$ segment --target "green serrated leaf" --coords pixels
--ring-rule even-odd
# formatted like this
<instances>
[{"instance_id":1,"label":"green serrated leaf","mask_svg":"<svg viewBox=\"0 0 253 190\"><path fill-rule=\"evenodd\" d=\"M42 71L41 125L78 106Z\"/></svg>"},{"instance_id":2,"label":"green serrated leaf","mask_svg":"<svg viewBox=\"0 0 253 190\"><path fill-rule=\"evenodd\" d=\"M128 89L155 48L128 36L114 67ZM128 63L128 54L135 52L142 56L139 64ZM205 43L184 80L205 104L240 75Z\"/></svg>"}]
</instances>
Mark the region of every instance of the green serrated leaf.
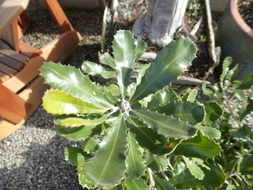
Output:
<instances>
[{"instance_id":1,"label":"green serrated leaf","mask_svg":"<svg viewBox=\"0 0 253 190\"><path fill-rule=\"evenodd\" d=\"M70 140L76 141L83 140L87 139L92 133L92 130L96 127L94 126L89 126L73 128L69 128L58 126L56 124L55 128L58 133L62 136Z\"/></svg>"},{"instance_id":2,"label":"green serrated leaf","mask_svg":"<svg viewBox=\"0 0 253 190\"><path fill-rule=\"evenodd\" d=\"M154 94L142 100L149 99L147 100L146 101L146 105L145 103L143 104L142 102L142 105L143 107L149 109L147 110L155 111L160 107L162 107L170 103L174 103L180 101L180 99L174 91L172 91L167 87L164 88L158 91Z\"/></svg>"},{"instance_id":3,"label":"green serrated leaf","mask_svg":"<svg viewBox=\"0 0 253 190\"><path fill-rule=\"evenodd\" d=\"M221 135L221 132L219 130L212 127L197 126L198 129L202 131L200 132L204 133L202 134L212 139L220 139Z\"/></svg>"},{"instance_id":4,"label":"green serrated leaf","mask_svg":"<svg viewBox=\"0 0 253 190\"><path fill-rule=\"evenodd\" d=\"M214 159L214 157L219 156L221 152L222 151L220 146L216 144L213 140L211 140L204 136L199 132L197 136L191 139L185 140L180 143L180 145L178 145L175 151L176 154L183 155L189 157L194 157L203 158L201 159L209 158Z\"/></svg>"},{"instance_id":5,"label":"green serrated leaf","mask_svg":"<svg viewBox=\"0 0 253 190\"><path fill-rule=\"evenodd\" d=\"M74 166L83 165L85 162L85 155L83 151L81 149L73 147L66 147L64 148L64 152L65 160L67 161Z\"/></svg>"},{"instance_id":6,"label":"green serrated leaf","mask_svg":"<svg viewBox=\"0 0 253 190\"><path fill-rule=\"evenodd\" d=\"M204 177L204 173L200 167L191 160L188 158L184 156L183 155L183 159L185 162L187 167L192 175L196 178L200 180L202 180Z\"/></svg>"},{"instance_id":7,"label":"green serrated leaf","mask_svg":"<svg viewBox=\"0 0 253 190\"><path fill-rule=\"evenodd\" d=\"M114 60L116 64L117 78L119 86L120 87L123 98L125 98L126 94L126 89L129 84L130 84L130 80L129 80L132 69L132 67L135 61L135 48L134 39L132 33L129 31L123 30L119 30L114 37L112 48L113 50Z\"/></svg>"},{"instance_id":8,"label":"green serrated leaf","mask_svg":"<svg viewBox=\"0 0 253 190\"><path fill-rule=\"evenodd\" d=\"M81 149L72 147L65 147L64 152L65 160L69 162L71 164L77 167L77 172L79 180L80 185L83 187L85 187L92 188L93 186L91 182L87 180L87 179L84 175L84 170L83 168L87 155L85 155L83 151Z\"/></svg>"},{"instance_id":9,"label":"green serrated leaf","mask_svg":"<svg viewBox=\"0 0 253 190\"><path fill-rule=\"evenodd\" d=\"M178 175L171 178L169 181L172 185L180 189L188 189L207 190L212 190L216 189L222 185L223 183L224 185L226 175L225 174L220 167L212 163L209 163L208 166L210 169L203 168L204 173L205 177L201 180L196 179L190 172L188 169L184 171Z\"/></svg>"},{"instance_id":10,"label":"green serrated leaf","mask_svg":"<svg viewBox=\"0 0 253 190\"><path fill-rule=\"evenodd\" d=\"M146 72L146 74L143 78L141 83L137 87L135 92L131 99L131 104L153 93L167 85L177 78L180 74L184 72L191 63L193 59L196 55L197 49L194 43L188 38L184 39L183 38L178 40L171 42L168 46L164 47L162 51L158 54L156 58Z\"/></svg>"},{"instance_id":11,"label":"green serrated leaf","mask_svg":"<svg viewBox=\"0 0 253 190\"><path fill-rule=\"evenodd\" d=\"M111 114L106 114L96 119L89 119L77 117L69 117L62 119L58 119L54 120L55 124L58 125L65 127L72 127L89 126L95 126L100 124L104 122L110 115Z\"/></svg>"},{"instance_id":12,"label":"green serrated leaf","mask_svg":"<svg viewBox=\"0 0 253 190\"><path fill-rule=\"evenodd\" d=\"M198 94L198 90L196 89L191 89L191 92L190 90L189 94L187 98L187 102L195 102Z\"/></svg>"},{"instance_id":13,"label":"green serrated leaf","mask_svg":"<svg viewBox=\"0 0 253 190\"><path fill-rule=\"evenodd\" d=\"M115 78L116 76L116 72L114 71L107 71L103 66L93 62L87 61L83 62L83 63L81 67L82 70L90 75L103 77L103 78L107 79L111 78Z\"/></svg>"},{"instance_id":14,"label":"green serrated leaf","mask_svg":"<svg viewBox=\"0 0 253 190\"><path fill-rule=\"evenodd\" d=\"M248 102L248 103L245 110L240 116L240 120L243 120L246 116L252 112L253 112L253 100L249 99Z\"/></svg>"},{"instance_id":15,"label":"green serrated leaf","mask_svg":"<svg viewBox=\"0 0 253 190\"><path fill-rule=\"evenodd\" d=\"M214 122L220 118L223 112L222 108L220 107L218 103L212 102L206 102L208 103L204 103L205 111L206 112L205 117L203 122L206 123L210 123Z\"/></svg>"},{"instance_id":16,"label":"green serrated leaf","mask_svg":"<svg viewBox=\"0 0 253 190\"><path fill-rule=\"evenodd\" d=\"M241 89L248 89L252 88L253 84L253 75L249 75L245 77L242 81L239 87Z\"/></svg>"},{"instance_id":17,"label":"green serrated leaf","mask_svg":"<svg viewBox=\"0 0 253 190\"><path fill-rule=\"evenodd\" d=\"M135 41L135 57L136 61L143 55L146 50L147 46L147 43L146 42L142 40L137 40L139 41Z\"/></svg>"},{"instance_id":18,"label":"green serrated leaf","mask_svg":"<svg viewBox=\"0 0 253 190\"><path fill-rule=\"evenodd\" d=\"M105 89L106 87L108 91L110 91L113 96L119 96L120 94L120 89L118 85L114 84L111 84L105 87Z\"/></svg>"},{"instance_id":19,"label":"green serrated leaf","mask_svg":"<svg viewBox=\"0 0 253 190\"><path fill-rule=\"evenodd\" d=\"M170 183L156 176L153 176L155 181L155 186L157 189L158 190L175 190L177 189L170 184Z\"/></svg>"},{"instance_id":20,"label":"green serrated leaf","mask_svg":"<svg viewBox=\"0 0 253 190\"><path fill-rule=\"evenodd\" d=\"M163 135L167 137L180 138L188 138L194 136L196 132L196 129L186 123L182 122L177 119L173 117L164 115L156 112L154 112L143 110L132 110L134 114L138 117L146 124L151 128L157 131L158 133Z\"/></svg>"},{"instance_id":21,"label":"green serrated leaf","mask_svg":"<svg viewBox=\"0 0 253 190\"><path fill-rule=\"evenodd\" d=\"M101 88L91 81L88 76L83 75L80 70L72 66L68 66L51 62L48 62L44 63L40 70L41 75L44 77L46 83L50 85L53 89L57 89L69 94L86 102L91 103L97 106L101 107L105 107L107 108L112 106L114 102L109 102L111 101L107 99L106 93L108 93L109 92L104 92Z\"/></svg>"},{"instance_id":22,"label":"green serrated leaf","mask_svg":"<svg viewBox=\"0 0 253 190\"><path fill-rule=\"evenodd\" d=\"M135 82L133 82L128 86L127 90L127 94L130 99L135 91L136 87L140 84L142 79L145 74L147 69L149 68L150 64L142 64L140 68L136 69L134 67L134 71L131 74L131 79L132 77ZM136 63L134 66L138 66Z\"/></svg>"},{"instance_id":23,"label":"green serrated leaf","mask_svg":"<svg viewBox=\"0 0 253 190\"><path fill-rule=\"evenodd\" d=\"M220 76L220 81L224 81L225 80L229 70L230 70L229 66L231 65L233 60L232 57L226 57L224 61L223 60L222 70L222 74Z\"/></svg>"},{"instance_id":24,"label":"green serrated leaf","mask_svg":"<svg viewBox=\"0 0 253 190\"><path fill-rule=\"evenodd\" d=\"M82 144L82 150L85 152L89 153L93 152L96 147L97 147L99 143L98 142L95 138L90 138L88 139L84 142Z\"/></svg>"},{"instance_id":25,"label":"green serrated leaf","mask_svg":"<svg viewBox=\"0 0 253 190\"><path fill-rule=\"evenodd\" d=\"M82 166L78 166L77 169L78 178L79 184L83 187L89 188L90 189L94 188L94 186L86 177L84 173L84 167Z\"/></svg>"},{"instance_id":26,"label":"green serrated leaf","mask_svg":"<svg viewBox=\"0 0 253 190\"><path fill-rule=\"evenodd\" d=\"M105 108L99 107L90 103L85 102L82 100L78 98L76 98L71 95L61 91L57 90L48 90L45 94L43 98L43 106L45 110L49 113L54 114L77 114L79 113L84 114L103 113L107 111L107 109Z\"/></svg>"},{"instance_id":27,"label":"green serrated leaf","mask_svg":"<svg viewBox=\"0 0 253 190\"><path fill-rule=\"evenodd\" d=\"M89 160L84 166L85 170L85 174L88 179L98 186L108 187L112 187L119 183L123 179L125 171L126 166L125 165L125 158L127 139L125 122L121 115L121 118L114 122L108 134L102 142L98 150L95 154L94 157Z\"/></svg>"},{"instance_id":28,"label":"green serrated leaf","mask_svg":"<svg viewBox=\"0 0 253 190\"><path fill-rule=\"evenodd\" d=\"M115 65L116 67L114 59L112 57L109 53L105 53L103 54L102 54L98 57L100 58L100 62L106 65L110 66L110 67L115 69Z\"/></svg>"},{"instance_id":29,"label":"green serrated leaf","mask_svg":"<svg viewBox=\"0 0 253 190\"><path fill-rule=\"evenodd\" d=\"M131 116L130 118L129 116L128 124L130 127L130 131L133 132L137 141L140 146L145 148L149 150L152 153L157 154L161 154L167 151L164 146L164 140L166 140L163 136L158 134L154 131L143 124L143 123L136 119Z\"/></svg>"},{"instance_id":30,"label":"green serrated leaf","mask_svg":"<svg viewBox=\"0 0 253 190\"><path fill-rule=\"evenodd\" d=\"M152 171L160 172L165 171L166 171L168 167L168 163L166 155L155 155L151 154L149 160L150 158L150 162L148 166L148 167L152 169Z\"/></svg>"},{"instance_id":31,"label":"green serrated leaf","mask_svg":"<svg viewBox=\"0 0 253 190\"><path fill-rule=\"evenodd\" d=\"M141 179L138 179L134 180L126 180L124 184L125 184L127 190L149 190L149 188L145 182L145 181Z\"/></svg>"},{"instance_id":32,"label":"green serrated leaf","mask_svg":"<svg viewBox=\"0 0 253 190\"><path fill-rule=\"evenodd\" d=\"M126 171L128 180L129 179L136 179L140 177L143 174L145 166L144 161L144 160L142 157L142 152L138 149L138 145L131 133L128 133L127 137L128 143L128 151L126 161L127 170Z\"/></svg>"},{"instance_id":33,"label":"green serrated leaf","mask_svg":"<svg viewBox=\"0 0 253 190\"><path fill-rule=\"evenodd\" d=\"M168 106L161 107L157 109L159 113L164 113L167 115L171 115L175 117L180 119L182 121L188 122L192 124L196 124L201 122L204 118L205 112L204 107L196 103L186 102L180 102L178 103L173 103L166 105Z\"/></svg>"}]
</instances>

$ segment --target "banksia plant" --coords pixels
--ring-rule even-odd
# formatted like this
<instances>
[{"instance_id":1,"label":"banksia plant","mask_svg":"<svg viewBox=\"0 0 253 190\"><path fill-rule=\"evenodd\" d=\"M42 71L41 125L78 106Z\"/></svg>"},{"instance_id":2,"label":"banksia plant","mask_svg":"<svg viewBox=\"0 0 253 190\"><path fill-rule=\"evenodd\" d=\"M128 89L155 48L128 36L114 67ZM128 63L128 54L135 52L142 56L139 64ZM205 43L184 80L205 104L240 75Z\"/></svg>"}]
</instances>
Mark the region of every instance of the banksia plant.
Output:
<instances>
[{"instance_id":1,"label":"banksia plant","mask_svg":"<svg viewBox=\"0 0 253 190\"><path fill-rule=\"evenodd\" d=\"M208 135L209 130L199 125L204 119L206 113L204 107L195 101L196 97L196 90L188 90L183 97L170 90L169 85L190 66L196 55L197 50L194 43L188 38L183 38L172 42L161 50L154 61L150 64L142 64L136 63L145 51L147 44L143 41L136 41L130 31L121 30L115 35L112 47L112 55L108 53L101 55L101 64L85 61L80 69L50 62L45 63L41 69L41 75L45 78L45 82L52 87L46 92L43 101L44 108L49 113L57 115L55 122L55 128L62 136L68 139L81 142L80 148L70 147L65 148L65 158L76 167L80 184L91 189L95 188L104 189L175 189L176 185L180 187L178 176L179 170L176 175L169 172L177 168L178 163L183 163L184 167L193 178L199 181L204 180L204 174L209 171L212 166L206 166L204 163L206 159L212 159L219 154L220 148ZM97 78L103 78L103 84L94 82Z\"/></svg>"}]
</instances>

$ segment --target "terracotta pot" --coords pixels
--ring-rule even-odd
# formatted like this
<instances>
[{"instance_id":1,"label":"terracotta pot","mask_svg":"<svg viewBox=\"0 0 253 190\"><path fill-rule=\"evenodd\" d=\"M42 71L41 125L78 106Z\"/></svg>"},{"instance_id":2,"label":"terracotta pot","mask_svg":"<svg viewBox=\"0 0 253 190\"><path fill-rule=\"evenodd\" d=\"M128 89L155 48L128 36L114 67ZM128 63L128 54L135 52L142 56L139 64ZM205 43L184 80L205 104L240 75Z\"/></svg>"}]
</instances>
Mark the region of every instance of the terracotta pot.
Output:
<instances>
[{"instance_id":1,"label":"terracotta pot","mask_svg":"<svg viewBox=\"0 0 253 190\"><path fill-rule=\"evenodd\" d=\"M216 37L217 45L221 47L222 51L222 56L223 58L227 56L232 56L234 60L234 63L239 64L239 72L236 79L241 79L246 76L253 73L253 29L248 26L243 19L240 14L237 5L239 0L230 0L228 6L224 12L222 19L219 25Z\"/></svg>"}]
</instances>

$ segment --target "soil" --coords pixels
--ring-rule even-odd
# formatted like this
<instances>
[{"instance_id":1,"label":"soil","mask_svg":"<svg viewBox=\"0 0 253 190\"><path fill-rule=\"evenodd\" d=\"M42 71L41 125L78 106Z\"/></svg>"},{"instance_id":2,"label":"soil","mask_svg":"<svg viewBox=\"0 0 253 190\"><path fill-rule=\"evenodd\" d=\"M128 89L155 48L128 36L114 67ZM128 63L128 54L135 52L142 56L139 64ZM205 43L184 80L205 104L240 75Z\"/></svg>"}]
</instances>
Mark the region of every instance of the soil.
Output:
<instances>
[{"instance_id":1,"label":"soil","mask_svg":"<svg viewBox=\"0 0 253 190\"><path fill-rule=\"evenodd\" d=\"M212 65L212 61L209 55L208 50L207 24L206 21L205 4L204 0L190 0L187 9L184 20L184 24L181 30L175 34L175 39L176 39L183 36L188 36L196 43L198 50L197 57L193 60L192 65L188 68L188 72L184 75L187 75L191 77L200 78L200 79L204 77L206 73ZM193 29L195 25L201 18L203 19L199 29L198 30L194 36L189 35Z\"/></svg>"},{"instance_id":2,"label":"soil","mask_svg":"<svg viewBox=\"0 0 253 190\"><path fill-rule=\"evenodd\" d=\"M211 66L212 65L212 61L208 53L207 27L205 9L204 0L189 0L187 11L184 20L184 25L174 34L174 39L177 39L181 37L185 37L189 36L196 44L198 49L197 57L193 60L192 65L188 69L188 70L184 75L197 78L203 78ZM129 22L125 19L125 22L121 21L124 19L119 19L117 23L117 29L127 29L131 30L133 24L134 19L138 19L136 15L140 16L140 11L135 12L130 10L132 16L131 17L131 22ZM194 27L201 17L203 18L202 24L200 26L198 30L194 36L191 36L190 33ZM148 42L148 47L147 52L154 52L158 53L162 48L155 46ZM138 9L143 11L147 9L147 3L145 4L146 1L142 0L138 5ZM127 13L129 9L125 6L126 11L122 11ZM132 7L131 3L128 8ZM120 15L119 18L123 18ZM122 8L123 2L121 6ZM114 32L115 34L115 29Z\"/></svg>"},{"instance_id":3,"label":"soil","mask_svg":"<svg viewBox=\"0 0 253 190\"><path fill-rule=\"evenodd\" d=\"M98 62L98 53L101 49L100 45L102 41L101 37L103 13L102 11L88 12L69 11L65 12L76 30L80 32L83 38L74 54L67 60L67 63L79 67L85 59L90 61ZM194 60L191 67L189 67L188 71L185 75L197 78L203 78L212 64L212 62L208 54L208 49L206 27L206 22L204 0L190 0L185 17L184 26L175 35L175 39L184 36L188 36L191 31L200 18L203 17L203 21L199 29L195 35L195 37L190 36L197 46L199 50L197 56ZM24 35L23 41L35 47L40 48L57 36L59 35L57 27L54 23L50 15L47 11L32 11L28 13L32 21L32 22L25 36ZM128 18L130 22L121 25L117 28L127 29L131 30L132 25L133 23L132 18L136 19L140 12L133 12ZM148 43L148 51L159 52L160 48ZM142 0L142 6L146 7L145 0ZM138 3L138 7L140 7L141 3Z\"/></svg>"},{"instance_id":4,"label":"soil","mask_svg":"<svg viewBox=\"0 0 253 190\"><path fill-rule=\"evenodd\" d=\"M251 0L240 0L238 3L239 12L246 23L253 29L253 1Z\"/></svg>"}]
</instances>

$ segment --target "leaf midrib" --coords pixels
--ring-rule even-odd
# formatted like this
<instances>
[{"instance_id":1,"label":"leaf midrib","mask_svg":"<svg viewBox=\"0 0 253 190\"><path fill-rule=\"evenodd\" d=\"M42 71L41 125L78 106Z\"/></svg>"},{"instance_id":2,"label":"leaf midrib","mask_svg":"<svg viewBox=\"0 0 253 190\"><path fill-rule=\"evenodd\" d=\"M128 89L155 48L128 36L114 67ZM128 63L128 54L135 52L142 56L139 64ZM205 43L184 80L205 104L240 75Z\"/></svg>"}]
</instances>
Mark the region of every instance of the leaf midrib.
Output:
<instances>
[{"instance_id":1,"label":"leaf midrib","mask_svg":"<svg viewBox=\"0 0 253 190\"><path fill-rule=\"evenodd\" d=\"M158 120L158 124L159 122L164 128L169 129L173 129L174 131L179 133L180 135L181 130L178 131L178 128L172 127L166 127L170 125L167 125L167 126L162 123L161 124ZM156 121L155 122L157 121L152 118L153 117L149 117L137 111L137 113L141 114L144 118L149 118L147 119L154 121L152 122ZM178 122L180 121L174 120Z\"/></svg>"},{"instance_id":2,"label":"leaf midrib","mask_svg":"<svg viewBox=\"0 0 253 190\"><path fill-rule=\"evenodd\" d=\"M155 75L157 76L153 78L149 84L148 82L148 85L140 92L138 96L137 95L135 99L130 102L133 102L134 103L137 98L149 87L150 87L151 83L152 85L153 83L160 75L160 73L162 73L166 70L167 70L170 65L175 62L175 60L179 57L183 55L179 54L178 55L174 57L170 63L171 64L168 64L165 68L164 66L164 70L163 68L161 72L160 71L158 75ZM151 63L154 64L154 63L155 62Z\"/></svg>"},{"instance_id":3,"label":"leaf midrib","mask_svg":"<svg viewBox=\"0 0 253 190\"><path fill-rule=\"evenodd\" d=\"M113 139L115 139L113 145L112 151L111 151L110 155L109 155L107 160L105 166L101 172L98 178L98 181L100 181L104 174L107 169L109 162L110 161L116 146L116 142L118 138L120 129L122 126L121 125L122 119L120 122L120 126L119 126L116 134L116 138Z\"/></svg>"},{"instance_id":4,"label":"leaf midrib","mask_svg":"<svg viewBox=\"0 0 253 190\"><path fill-rule=\"evenodd\" d=\"M81 88L77 85L74 83L75 84L71 84L74 86L82 92L82 93L87 94L87 95L92 97L97 100L96 96L93 95L93 93L90 93L86 91L82 88ZM71 80L63 75L61 75L58 71L57 73L55 69L54 71L51 67L48 67L50 71L61 77L63 77L64 80L68 81L68 83L71 83ZM108 102L104 102L104 100L99 100L103 102L100 102L104 104L109 104ZM88 98L89 100L92 98ZM60 90L59 87L58 89Z\"/></svg>"},{"instance_id":5,"label":"leaf midrib","mask_svg":"<svg viewBox=\"0 0 253 190\"><path fill-rule=\"evenodd\" d=\"M61 104L68 105L68 104L76 106L78 108L80 109L78 110L82 110L87 109L93 111L101 111L102 112L103 111L104 112L108 109L104 108L98 108L100 107L96 108L92 108L88 106L90 105L85 106L79 105L81 104L71 103L65 103L61 101L55 100L46 100L49 102L54 102L58 104Z\"/></svg>"}]
</instances>

